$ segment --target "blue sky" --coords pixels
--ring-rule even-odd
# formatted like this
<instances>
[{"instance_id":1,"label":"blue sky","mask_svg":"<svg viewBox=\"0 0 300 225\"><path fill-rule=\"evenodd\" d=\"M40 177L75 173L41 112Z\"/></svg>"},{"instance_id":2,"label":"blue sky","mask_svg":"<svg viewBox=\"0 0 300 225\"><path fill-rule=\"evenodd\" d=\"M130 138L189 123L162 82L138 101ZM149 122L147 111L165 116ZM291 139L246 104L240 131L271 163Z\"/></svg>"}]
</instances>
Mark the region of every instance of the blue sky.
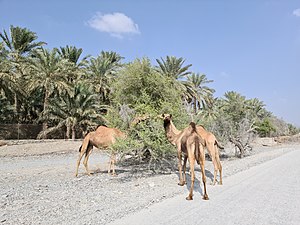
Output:
<instances>
[{"instance_id":1,"label":"blue sky","mask_svg":"<svg viewBox=\"0 0 300 225\"><path fill-rule=\"evenodd\" d=\"M155 64L155 60L169 56L183 57L187 64L193 64L191 71L198 73L204 73L210 79L215 81L209 86L216 90L215 97L222 97L226 91L235 91L249 98L258 98L266 104L266 108L279 118L300 127L300 0L230 0L226 1L216 0L111 0L89 0L85 1L75 0L0 0L0 30L8 31L10 25L25 27L37 33L40 41L48 42L47 48L73 45L84 50L83 54L96 56L102 51L114 51L120 54L127 61L146 56Z\"/></svg>"}]
</instances>

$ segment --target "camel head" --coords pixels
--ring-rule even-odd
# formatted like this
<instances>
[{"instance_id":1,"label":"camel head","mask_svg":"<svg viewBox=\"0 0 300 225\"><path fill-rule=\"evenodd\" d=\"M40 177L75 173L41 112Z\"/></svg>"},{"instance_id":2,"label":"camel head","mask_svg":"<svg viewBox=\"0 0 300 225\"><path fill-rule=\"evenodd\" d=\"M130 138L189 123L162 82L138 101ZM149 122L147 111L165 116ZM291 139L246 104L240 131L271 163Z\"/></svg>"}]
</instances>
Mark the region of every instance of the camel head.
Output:
<instances>
[{"instance_id":1,"label":"camel head","mask_svg":"<svg viewBox=\"0 0 300 225\"><path fill-rule=\"evenodd\" d=\"M159 116L161 118L165 121L169 121L169 123L172 119L172 114L163 114Z\"/></svg>"},{"instance_id":2,"label":"camel head","mask_svg":"<svg viewBox=\"0 0 300 225\"><path fill-rule=\"evenodd\" d=\"M161 117L163 119L164 123L164 127L166 127L169 123L170 125L170 123L172 120L172 115L170 114L162 114Z\"/></svg>"}]
</instances>

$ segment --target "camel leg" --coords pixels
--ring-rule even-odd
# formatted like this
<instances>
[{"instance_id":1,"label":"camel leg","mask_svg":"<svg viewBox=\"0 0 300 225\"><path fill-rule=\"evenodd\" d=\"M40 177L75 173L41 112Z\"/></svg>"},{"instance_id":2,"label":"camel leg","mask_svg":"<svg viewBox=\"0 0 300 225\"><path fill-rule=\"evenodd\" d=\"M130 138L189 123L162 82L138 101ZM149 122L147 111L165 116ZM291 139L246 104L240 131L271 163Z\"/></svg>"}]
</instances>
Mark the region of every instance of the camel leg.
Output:
<instances>
[{"instance_id":1,"label":"camel leg","mask_svg":"<svg viewBox=\"0 0 300 225\"><path fill-rule=\"evenodd\" d=\"M178 153L178 161L179 177L179 181L178 185L183 186L184 184L182 173L182 159L181 150L179 146Z\"/></svg>"},{"instance_id":2,"label":"camel leg","mask_svg":"<svg viewBox=\"0 0 300 225\"><path fill-rule=\"evenodd\" d=\"M206 185L205 167L205 153L202 145L200 145L200 164L202 176L202 179L204 187L204 193L203 198L204 200L208 200L209 198L207 194Z\"/></svg>"},{"instance_id":3,"label":"camel leg","mask_svg":"<svg viewBox=\"0 0 300 225\"><path fill-rule=\"evenodd\" d=\"M193 192L194 188L195 176L194 168L195 162L195 158L193 157L193 153L189 154L189 159L190 169L191 181L191 185L189 194L186 198L186 200L193 200Z\"/></svg>"},{"instance_id":4,"label":"camel leg","mask_svg":"<svg viewBox=\"0 0 300 225\"><path fill-rule=\"evenodd\" d=\"M92 175L91 174L88 167L88 161L89 157L92 152L92 150L93 146L89 145L87 148L87 149L84 161L83 163L86 169L88 175Z\"/></svg>"},{"instance_id":5,"label":"camel leg","mask_svg":"<svg viewBox=\"0 0 300 225\"><path fill-rule=\"evenodd\" d=\"M78 175L78 171L80 164L82 158L85 153L85 152L86 151L82 150L82 146L81 145L81 150L79 154L79 157L77 161L76 169L75 176L76 178Z\"/></svg>"},{"instance_id":6,"label":"camel leg","mask_svg":"<svg viewBox=\"0 0 300 225\"><path fill-rule=\"evenodd\" d=\"M219 152L219 151L216 145L215 144L216 154L216 160L218 167L220 177L220 181L219 184L222 185L223 184L222 181L222 166L220 161Z\"/></svg>"},{"instance_id":7,"label":"camel leg","mask_svg":"<svg viewBox=\"0 0 300 225\"><path fill-rule=\"evenodd\" d=\"M183 181L185 185L186 183L186 165L188 157L186 155L184 156L183 171Z\"/></svg>"},{"instance_id":8,"label":"camel leg","mask_svg":"<svg viewBox=\"0 0 300 225\"><path fill-rule=\"evenodd\" d=\"M213 185L215 185L217 180L216 177L217 177L218 167L217 163L214 156L213 155L212 159L214 167L214 172Z\"/></svg>"},{"instance_id":9,"label":"camel leg","mask_svg":"<svg viewBox=\"0 0 300 225\"><path fill-rule=\"evenodd\" d=\"M115 167L116 157L114 153L112 153L110 159L108 171L109 175L112 169L112 176L115 176L116 175L115 171Z\"/></svg>"},{"instance_id":10,"label":"camel leg","mask_svg":"<svg viewBox=\"0 0 300 225\"><path fill-rule=\"evenodd\" d=\"M210 153L210 154L214 168L214 172L213 185L217 184L216 183L216 180L217 174L219 167L218 169L218 164L216 160L216 151L215 147L213 143L209 143L209 145L207 147Z\"/></svg>"}]
</instances>

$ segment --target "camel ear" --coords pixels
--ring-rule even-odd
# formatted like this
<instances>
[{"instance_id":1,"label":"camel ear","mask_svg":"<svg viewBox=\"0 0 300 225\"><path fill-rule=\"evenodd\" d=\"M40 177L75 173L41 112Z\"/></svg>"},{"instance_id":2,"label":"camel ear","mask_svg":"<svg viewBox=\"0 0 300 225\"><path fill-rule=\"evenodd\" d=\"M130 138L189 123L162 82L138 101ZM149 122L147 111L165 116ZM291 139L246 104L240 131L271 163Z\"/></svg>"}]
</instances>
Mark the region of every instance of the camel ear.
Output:
<instances>
[{"instance_id":1,"label":"camel ear","mask_svg":"<svg viewBox=\"0 0 300 225\"><path fill-rule=\"evenodd\" d=\"M170 114L170 118L172 118L172 114Z\"/></svg>"},{"instance_id":2,"label":"camel ear","mask_svg":"<svg viewBox=\"0 0 300 225\"><path fill-rule=\"evenodd\" d=\"M162 118L166 117L164 116L166 115L162 114Z\"/></svg>"}]
</instances>

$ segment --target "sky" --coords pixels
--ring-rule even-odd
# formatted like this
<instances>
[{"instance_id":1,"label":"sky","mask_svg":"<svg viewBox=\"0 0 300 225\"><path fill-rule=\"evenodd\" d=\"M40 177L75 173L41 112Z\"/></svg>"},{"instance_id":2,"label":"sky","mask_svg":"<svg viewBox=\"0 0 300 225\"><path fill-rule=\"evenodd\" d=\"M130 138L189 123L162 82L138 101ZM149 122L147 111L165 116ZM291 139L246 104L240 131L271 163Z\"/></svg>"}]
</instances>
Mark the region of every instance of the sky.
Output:
<instances>
[{"instance_id":1,"label":"sky","mask_svg":"<svg viewBox=\"0 0 300 225\"><path fill-rule=\"evenodd\" d=\"M196 73L205 74L207 78L214 81L208 86L216 90L215 97L223 97L227 91L236 91L248 99L257 98L265 104L266 109L279 118L300 128L300 0L294 0L161 0L47 0L0 0L0 32L9 31L10 25L24 27L36 33L39 41L47 42L46 48L62 47L68 45L72 45L83 49L83 55L91 55L95 57L102 51L114 51L124 57L124 62L129 62L137 58L148 57L155 66L156 60L170 56L181 57L185 59L185 65L192 64L191 71Z\"/></svg>"}]
</instances>

